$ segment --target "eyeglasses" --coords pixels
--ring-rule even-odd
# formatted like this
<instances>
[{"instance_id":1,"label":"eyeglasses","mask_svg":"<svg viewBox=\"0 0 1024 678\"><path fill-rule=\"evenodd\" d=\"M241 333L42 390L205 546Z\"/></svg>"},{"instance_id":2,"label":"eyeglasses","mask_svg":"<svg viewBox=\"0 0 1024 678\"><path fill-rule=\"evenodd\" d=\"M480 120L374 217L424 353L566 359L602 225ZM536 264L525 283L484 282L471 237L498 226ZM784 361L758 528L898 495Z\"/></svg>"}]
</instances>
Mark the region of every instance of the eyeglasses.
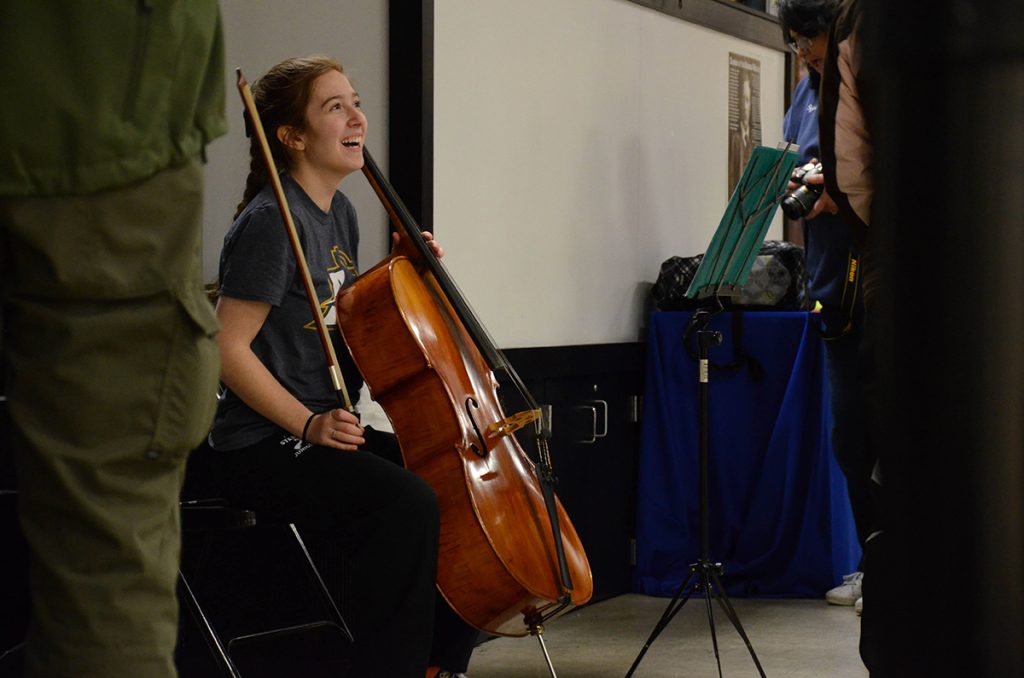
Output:
<instances>
[{"instance_id":1,"label":"eyeglasses","mask_svg":"<svg viewBox=\"0 0 1024 678\"><path fill-rule=\"evenodd\" d=\"M795 38L791 37L786 42L787 46L795 53L799 53L800 49L806 52L811 50L814 38L809 38L805 36L799 35Z\"/></svg>"}]
</instances>

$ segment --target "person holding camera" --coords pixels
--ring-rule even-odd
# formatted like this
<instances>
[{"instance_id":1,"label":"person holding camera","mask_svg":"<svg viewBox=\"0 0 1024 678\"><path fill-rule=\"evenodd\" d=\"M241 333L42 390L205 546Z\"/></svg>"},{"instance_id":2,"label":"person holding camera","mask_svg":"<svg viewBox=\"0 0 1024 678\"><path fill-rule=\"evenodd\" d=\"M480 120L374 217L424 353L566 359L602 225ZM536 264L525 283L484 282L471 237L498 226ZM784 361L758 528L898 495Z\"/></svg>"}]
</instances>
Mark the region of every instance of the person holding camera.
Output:
<instances>
[{"instance_id":1,"label":"person holding camera","mask_svg":"<svg viewBox=\"0 0 1024 678\"><path fill-rule=\"evenodd\" d=\"M797 85L784 120L784 139L799 146L800 167L795 171L781 206L789 218L802 220L807 263L809 295L820 305L820 328L825 341L833 422L832 439L833 452L846 480L859 541L862 547L875 529L877 517L871 486L871 474L874 463L865 433L865 404L859 374L859 361L863 305L861 297L859 255L854 244L850 227L838 214L838 207L825 189L825 177L817 160L820 156L818 132L818 93L828 47L829 28L840 10L840 0L781 0L779 15L785 41L807 68L807 74ZM862 566L844 577L842 583L825 593L830 604L854 606L859 615L862 595Z\"/></svg>"}]
</instances>

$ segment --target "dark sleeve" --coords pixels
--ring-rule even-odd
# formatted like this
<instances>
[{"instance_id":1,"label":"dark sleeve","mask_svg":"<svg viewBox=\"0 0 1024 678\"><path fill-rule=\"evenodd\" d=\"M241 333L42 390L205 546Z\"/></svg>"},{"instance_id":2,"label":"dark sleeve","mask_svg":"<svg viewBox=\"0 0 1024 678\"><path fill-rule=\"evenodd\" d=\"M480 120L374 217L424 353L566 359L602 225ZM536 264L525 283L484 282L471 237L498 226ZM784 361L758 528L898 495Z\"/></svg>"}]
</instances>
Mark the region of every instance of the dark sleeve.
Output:
<instances>
[{"instance_id":1,"label":"dark sleeve","mask_svg":"<svg viewBox=\"0 0 1024 678\"><path fill-rule=\"evenodd\" d=\"M279 307L296 274L296 266L284 226L277 210L272 207L260 207L244 215L232 228L221 259L221 293L225 296L242 299L266 302Z\"/></svg>"}]
</instances>

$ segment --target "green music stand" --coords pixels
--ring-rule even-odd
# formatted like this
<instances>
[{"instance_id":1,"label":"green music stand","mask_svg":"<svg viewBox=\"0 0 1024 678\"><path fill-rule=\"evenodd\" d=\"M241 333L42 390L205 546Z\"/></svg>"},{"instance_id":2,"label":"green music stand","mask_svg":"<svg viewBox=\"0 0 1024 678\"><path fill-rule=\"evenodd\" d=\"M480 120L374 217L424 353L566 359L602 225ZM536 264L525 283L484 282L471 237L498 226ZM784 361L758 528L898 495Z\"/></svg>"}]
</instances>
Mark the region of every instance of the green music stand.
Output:
<instances>
[{"instance_id":1,"label":"green music stand","mask_svg":"<svg viewBox=\"0 0 1024 678\"><path fill-rule=\"evenodd\" d=\"M722 673L711 599L715 598L744 642L761 677L765 678L765 673L721 582L722 564L711 560L709 555L708 486L708 419L709 347L721 345L723 338L721 332L707 330L707 325L713 316L722 310L721 297L737 295L748 277L758 251L797 161L795 146L788 144L782 149L756 147L732 196L717 230L686 294L690 298L707 299L709 303L696 311L686 327L684 343L695 329L698 337L699 382L699 507L700 541L698 560L690 565L689 576L679 587L626 675L631 678L651 645L695 592L703 592L715 656L720 677Z\"/></svg>"},{"instance_id":2,"label":"green music stand","mask_svg":"<svg viewBox=\"0 0 1024 678\"><path fill-rule=\"evenodd\" d=\"M798 159L794 145L788 144L782 148L756 147L729 201L727 208L686 294L689 298L724 297L737 295L748 277L759 249Z\"/></svg>"}]
</instances>

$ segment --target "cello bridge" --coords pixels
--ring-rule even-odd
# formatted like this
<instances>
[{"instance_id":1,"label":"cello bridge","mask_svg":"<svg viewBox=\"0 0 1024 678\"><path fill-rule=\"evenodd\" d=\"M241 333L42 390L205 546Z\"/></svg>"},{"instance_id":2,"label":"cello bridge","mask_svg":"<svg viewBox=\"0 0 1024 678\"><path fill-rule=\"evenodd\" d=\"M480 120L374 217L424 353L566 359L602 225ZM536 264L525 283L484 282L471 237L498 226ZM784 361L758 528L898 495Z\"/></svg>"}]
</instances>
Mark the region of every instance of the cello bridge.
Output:
<instances>
[{"instance_id":1,"label":"cello bridge","mask_svg":"<svg viewBox=\"0 0 1024 678\"><path fill-rule=\"evenodd\" d=\"M541 415L541 409L535 409L531 410L527 410L511 415L500 421L490 424L487 428L488 433L506 436L511 434L538 419Z\"/></svg>"}]
</instances>

